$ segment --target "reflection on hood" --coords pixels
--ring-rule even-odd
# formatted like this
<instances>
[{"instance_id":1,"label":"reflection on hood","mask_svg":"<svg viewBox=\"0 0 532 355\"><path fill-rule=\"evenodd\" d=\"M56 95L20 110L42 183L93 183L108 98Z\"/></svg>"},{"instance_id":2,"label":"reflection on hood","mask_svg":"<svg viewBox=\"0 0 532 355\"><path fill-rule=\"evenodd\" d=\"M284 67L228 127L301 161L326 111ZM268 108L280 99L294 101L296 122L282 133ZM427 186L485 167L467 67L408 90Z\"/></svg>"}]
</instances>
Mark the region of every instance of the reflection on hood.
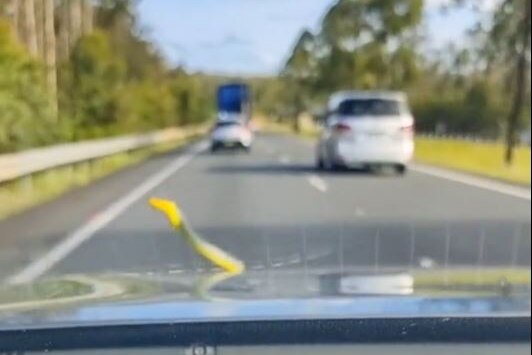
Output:
<instances>
[{"instance_id":1,"label":"reflection on hood","mask_svg":"<svg viewBox=\"0 0 532 355\"><path fill-rule=\"evenodd\" d=\"M225 273L177 273L173 272L90 275L75 275L46 279L32 284L5 286L0 290L0 326L45 325L60 323L124 322L234 319L251 319L363 317L453 315L530 314L530 269L454 270L426 270L374 272L353 271L341 273L322 270L295 270L279 272L272 270L250 271L240 275Z\"/></svg>"}]
</instances>

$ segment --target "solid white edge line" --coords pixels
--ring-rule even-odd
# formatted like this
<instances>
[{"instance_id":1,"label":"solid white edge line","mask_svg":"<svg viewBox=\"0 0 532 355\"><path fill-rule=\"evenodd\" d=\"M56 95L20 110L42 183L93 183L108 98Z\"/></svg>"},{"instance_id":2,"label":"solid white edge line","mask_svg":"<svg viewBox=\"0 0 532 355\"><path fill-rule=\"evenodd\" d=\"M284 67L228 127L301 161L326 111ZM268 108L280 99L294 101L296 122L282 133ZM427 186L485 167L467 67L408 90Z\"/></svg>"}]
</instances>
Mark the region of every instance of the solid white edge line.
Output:
<instances>
[{"instance_id":1,"label":"solid white edge line","mask_svg":"<svg viewBox=\"0 0 532 355\"><path fill-rule=\"evenodd\" d=\"M206 142L202 142L193 146L185 153L173 161L162 170L154 174L130 192L108 207L102 212L92 219L70 234L45 254L6 280L8 284L28 283L43 275L59 262L115 219L125 212L128 208L152 190L158 186L191 161L196 156L207 148Z\"/></svg>"},{"instance_id":2,"label":"solid white edge line","mask_svg":"<svg viewBox=\"0 0 532 355\"><path fill-rule=\"evenodd\" d=\"M362 208L360 207L356 207L355 210L355 216L360 217L365 217L367 215L366 211Z\"/></svg>"},{"instance_id":3,"label":"solid white edge line","mask_svg":"<svg viewBox=\"0 0 532 355\"><path fill-rule=\"evenodd\" d=\"M530 188L514 186L500 182L495 181L484 178L477 177L466 174L435 167L417 164L410 166L412 171L452 181L487 190L530 201L531 199L531 192Z\"/></svg>"},{"instance_id":4,"label":"solid white edge line","mask_svg":"<svg viewBox=\"0 0 532 355\"><path fill-rule=\"evenodd\" d=\"M442 168L417 163L410 165L409 169L416 172L448 180L491 191L526 200L531 201L532 199L532 193L530 188L516 186L502 182L498 182L487 178L477 177L466 173L462 173ZM314 146L316 143L301 139L298 141Z\"/></svg>"},{"instance_id":5,"label":"solid white edge line","mask_svg":"<svg viewBox=\"0 0 532 355\"><path fill-rule=\"evenodd\" d=\"M284 156L280 156L278 160L279 160L280 163L286 165L286 164L290 164L292 160L291 159L289 156L283 155Z\"/></svg>"},{"instance_id":6,"label":"solid white edge line","mask_svg":"<svg viewBox=\"0 0 532 355\"><path fill-rule=\"evenodd\" d=\"M321 178L315 175L311 175L307 177L307 179L310 185L319 191L324 193L328 191L328 187L326 182Z\"/></svg>"}]
</instances>

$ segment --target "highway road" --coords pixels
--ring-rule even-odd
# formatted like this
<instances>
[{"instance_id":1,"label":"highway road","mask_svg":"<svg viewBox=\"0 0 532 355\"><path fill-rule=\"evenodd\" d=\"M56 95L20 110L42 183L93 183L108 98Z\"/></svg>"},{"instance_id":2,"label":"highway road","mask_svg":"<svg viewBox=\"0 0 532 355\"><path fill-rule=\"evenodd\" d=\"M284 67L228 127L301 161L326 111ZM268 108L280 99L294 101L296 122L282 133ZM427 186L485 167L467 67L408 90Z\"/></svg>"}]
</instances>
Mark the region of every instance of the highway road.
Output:
<instances>
[{"instance_id":1,"label":"highway road","mask_svg":"<svg viewBox=\"0 0 532 355\"><path fill-rule=\"evenodd\" d=\"M244 261L250 270L299 268L344 269L374 269L422 267L487 266L531 265L530 245L531 207L530 199L511 188L486 186L475 181L461 181L429 171L411 171L404 177L385 174L378 176L363 172L318 173L313 168L313 147L310 142L287 136L261 135L250 153L223 152L216 154L205 152L206 144L199 143L149 160L141 165L127 169L88 186L69 193L57 200L0 223L0 279L11 281L29 281L44 276L75 273L170 271L180 272L203 271L213 267L201 259L170 229L160 213L154 211L147 204L148 197L155 196L177 201L194 229L206 238Z\"/></svg>"}]
</instances>

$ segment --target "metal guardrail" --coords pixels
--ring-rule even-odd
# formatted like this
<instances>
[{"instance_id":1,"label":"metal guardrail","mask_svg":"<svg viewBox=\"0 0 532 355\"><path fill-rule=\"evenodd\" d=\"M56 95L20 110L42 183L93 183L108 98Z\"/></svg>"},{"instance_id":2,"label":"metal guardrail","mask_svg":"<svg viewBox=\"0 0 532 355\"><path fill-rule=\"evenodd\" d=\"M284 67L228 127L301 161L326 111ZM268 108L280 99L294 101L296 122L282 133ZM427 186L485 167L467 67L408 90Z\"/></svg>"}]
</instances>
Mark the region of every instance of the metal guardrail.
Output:
<instances>
[{"instance_id":1,"label":"metal guardrail","mask_svg":"<svg viewBox=\"0 0 532 355\"><path fill-rule=\"evenodd\" d=\"M432 133L416 132L416 136L423 138L438 139L442 139L457 140L473 142L482 143L495 143L500 142L500 140L471 135L461 134L436 134Z\"/></svg>"},{"instance_id":2,"label":"metal guardrail","mask_svg":"<svg viewBox=\"0 0 532 355\"><path fill-rule=\"evenodd\" d=\"M482 143L504 143L503 139L488 138L479 136L463 134L439 134L431 133L417 132L416 135L421 138L440 139L458 140L471 142ZM527 134L523 134L518 138L518 143L523 146L530 146L531 144L530 136L525 135Z\"/></svg>"},{"instance_id":3,"label":"metal guardrail","mask_svg":"<svg viewBox=\"0 0 532 355\"><path fill-rule=\"evenodd\" d=\"M175 128L171 128L146 134L125 136L66 144L57 145L38 149L33 149L11 154L0 155L0 183L5 182L61 166L78 163L119 153L159 144L166 143L205 133L207 129L202 126L183 129Z\"/></svg>"}]
</instances>

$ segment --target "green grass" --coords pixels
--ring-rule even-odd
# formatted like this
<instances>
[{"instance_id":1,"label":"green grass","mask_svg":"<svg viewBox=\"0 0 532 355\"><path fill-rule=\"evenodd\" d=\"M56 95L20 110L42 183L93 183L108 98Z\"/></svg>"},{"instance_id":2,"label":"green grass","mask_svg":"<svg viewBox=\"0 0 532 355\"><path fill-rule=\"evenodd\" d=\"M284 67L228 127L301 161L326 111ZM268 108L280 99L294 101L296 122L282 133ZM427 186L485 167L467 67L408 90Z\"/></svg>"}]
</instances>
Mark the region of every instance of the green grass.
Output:
<instances>
[{"instance_id":1,"label":"green grass","mask_svg":"<svg viewBox=\"0 0 532 355\"><path fill-rule=\"evenodd\" d=\"M511 166L507 166L504 162L503 158L504 154L504 145L501 143L485 143L446 139L416 138L416 147L415 160L419 162L463 171L502 180L513 183L530 185L531 181L531 150L527 147L520 147L516 149L515 160Z\"/></svg>"},{"instance_id":2,"label":"green grass","mask_svg":"<svg viewBox=\"0 0 532 355\"><path fill-rule=\"evenodd\" d=\"M467 269L419 270L413 272L414 282L414 288L417 294L421 295L439 297L444 297L448 296L455 297L462 295L468 297L475 295L493 296L495 294L528 294L530 289L531 277L530 269L515 269L465 268Z\"/></svg>"},{"instance_id":3,"label":"green grass","mask_svg":"<svg viewBox=\"0 0 532 355\"><path fill-rule=\"evenodd\" d=\"M169 151L190 141L190 139L164 144L127 153L122 153L88 162L53 169L11 182L0 185L0 220L34 206L54 199L68 191L88 184L129 166L142 162L151 156Z\"/></svg>"},{"instance_id":4,"label":"green grass","mask_svg":"<svg viewBox=\"0 0 532 355\"><path fill-rule=\"evenodd\" d=\"M70 280L53 280L51 281L44 281L29 285L17 285L9 287L4 287L0 289L0 303L6 304L9 303L16 303L66 298L84 295L92 292L92 286L78 281Z\"/></svg>"},{"instance_id":5,"label":"green grass","mask_svg":"<svg viewBox=\"0 0 532 355\"><path fill-rule=\"evenodd\" d=\"M531 273L529 269L489 269L483 269L439 270L418 271L414 272L415 287L422 288L427 288L441 286L442 284L456 286L468 286L472 285L483 286L493 286L500 285L502 280L515 285L529 285L531 282Z\"/></svg>"},{"instance_id":6,"label":"green grass","mask_svg":"<svg viewBox=\"0 0 532 355\"><path fill-rule=\"evenodd\" d=\"M452 169L522 185L531 185L531 149L527 147L520 147L516 148L514 164L507 166L504 162L504 145L500 143L487 143L450 139L423 138L417 137L416 142L415 161L428 164ZM287 134L296 134L287 123L279 123L263 120L260 125L264 131ZM316 128L306 127L296 135L305 138L315 139L320 131Z\"/></svg>"}]
</instances>

